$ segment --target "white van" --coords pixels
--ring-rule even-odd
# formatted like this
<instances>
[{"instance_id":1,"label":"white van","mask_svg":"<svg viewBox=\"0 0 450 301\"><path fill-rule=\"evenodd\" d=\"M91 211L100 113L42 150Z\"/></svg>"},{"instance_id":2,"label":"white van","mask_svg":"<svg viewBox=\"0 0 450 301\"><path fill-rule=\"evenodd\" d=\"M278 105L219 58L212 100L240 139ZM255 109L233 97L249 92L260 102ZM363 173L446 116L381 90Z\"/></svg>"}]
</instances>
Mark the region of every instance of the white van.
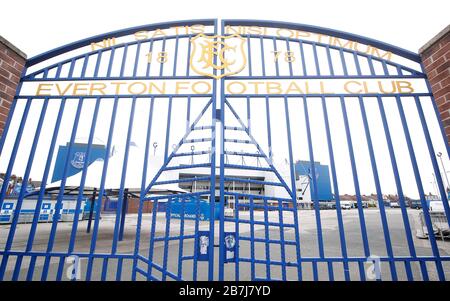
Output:
<instances>
[{"instance_id":1,"label":"white van","mask_svg":"<svg viewBox=\"0 0 450 301\"><path fill-rule=\"evenodd\" d=\"M444 206L442 201L438 200L440 201L430 201L429 206L429 210L435 212L445 212Z\"/></svg>"},{"instance_id":2,"label":"white van","mask_svg":"<svg viewBox=\"0 0 450 301\"><path fill-rule=\"evenodd\" d=\"M341 201L340 203L341 209L347 210L345 209L351 209L352 207L352 203L354 202L350 201Z\"/></svg>"}]
</instances>

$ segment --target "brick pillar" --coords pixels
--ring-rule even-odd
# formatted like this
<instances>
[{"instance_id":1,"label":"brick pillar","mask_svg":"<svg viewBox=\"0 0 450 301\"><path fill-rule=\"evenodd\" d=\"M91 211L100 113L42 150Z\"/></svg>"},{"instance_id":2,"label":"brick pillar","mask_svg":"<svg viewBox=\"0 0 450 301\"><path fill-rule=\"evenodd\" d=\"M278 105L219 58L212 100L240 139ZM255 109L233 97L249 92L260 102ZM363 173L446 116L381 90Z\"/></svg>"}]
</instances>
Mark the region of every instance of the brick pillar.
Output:
<instances>
[{"instance_id":1,"label":"brick pillar","mask_svg":"<svg viewBox=\"0 0 450 301\"><path fill-rule=\"evenodd\" d=\"M425 70L429 80L431 87L441 118L444 129L447 137L447 140L450 144L450 25L449 25L419 50Z\"/></svg>"},{"instance_id":2,"label":"brick pillar","mask_svg":"<svg viewBox=\"0 0 450 301\"><path fill-rule=\"evenodd\" d=\"M25 64L26 59L26 55L21 51L1 36L0 37L0 137L2 134L12 102L15 95L17 86L19 82L21 74Z\"/></svg>"}]
</instances>

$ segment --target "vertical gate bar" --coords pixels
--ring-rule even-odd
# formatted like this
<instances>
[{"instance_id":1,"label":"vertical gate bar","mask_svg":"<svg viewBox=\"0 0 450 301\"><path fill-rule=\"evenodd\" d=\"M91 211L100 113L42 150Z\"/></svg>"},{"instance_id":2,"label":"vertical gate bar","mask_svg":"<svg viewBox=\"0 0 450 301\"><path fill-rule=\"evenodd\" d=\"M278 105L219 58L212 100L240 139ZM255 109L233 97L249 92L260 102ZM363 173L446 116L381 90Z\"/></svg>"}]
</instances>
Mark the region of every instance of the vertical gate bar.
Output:
<instances>
[{"instance_id":1,"label":"vertical gate bar","mask_svg":"<svg viewBox=\"0 0 450 301\"><path fill-rule=\"evenodd\" d=\"M189 35L187 39L188 43L187 57L186 62L186 76L189 76L190 74L190 64L191 50L191 46L190 39L191 35Z\"/></svg>"},{"instance_id":2,"label":"vertical gate bar","mask_svg":"<svg viewBox=\"0 0 450 301\"><path fill-rule=\"evenodd\" d=\"M312 264L313 278L314 281L319 281L318 272L317 261L312 261L311 264Z\"/></svg>"},{"instance_id":3,"label":"vertical gate bar","mask_svg":"<svg viewBox=\"0 0 450 301\"><path fill-rule=\"evenodd\" d=\"M105 154L103 167L102 174L98 196L98 200L96 202L96 212L92 237L91 236L90 248L87 267L86 275L86 279L88 282L91 278L93 261L93 256L95 252L98 233L99 227L99 219L102 206L102 200L105 194L105 184L106 178L111 149L112 140L113 132L114 134L115 122L119 98L116 95L114 99L113 109L111 115L111 120L109 130L106 150Z\"/></svg>"},{"instance_id":4,"label":"vertical gate bar","mask_svg":"<svg viewBox=\"0 0 450 301\"><path fill-rule=\"evenodd\" d=\"M383 69L384 75L389 75L389 71L387 67L386 61L385 60L381 60L382 65Z\"/></svg>"},{"instance_id":5,"label":"vertical gate bar","mask_svg":"<svg viewBox=\"0 0 450 301\"><path fill-rule=\"evenodd\" d=\"M440 281L444 281L445 277L438 247L436 241L431 220L427 203L426 203L424 190L423 189L422 182L412 142L403 107L400 96L396 95L396 102L400 117L407 144L412 166L420 198L425 221L427 227L427 231L430 243L435 260L436 267Z\"/></svg>"},{"instance_id":6,"label":"vertical gate bar","mask_svg":"<svg viewBox=\"0 0 450 301\"><path fill-rule=\"evenodd\" d=\"M70 64L69 72L68 73L68 77L66 78L71 79L72 79L73 75L73 73L76 61L75 59L71 59Z\"/></svg>"},{"instance_id":7,"label":"vertical gate bar","mask_svg":"<svg viewBox=\"0 0 450 301\"><path fill-rule=\"evenodd\" d=\"M269 159L269 160L272 164L273 159L272 146L271 131L270 112L270 108L269 97L267 96L265 97L266 103L265 101L266 109L266 121L268 140L269 153L268 151Z\"/></svg>"},{"instance_id":8,"label":"vertical gate bar","mask_svg":"<svg viewBox=\"0 0 450 301\"><path fill-rule=\"evenodd\" d=\"M292 76L293 76L293 69L292 64L293 60L291 59L289 59L287 60L289 69L289 75ZM286 37L286 53L290 55L291 53L289 40Z\"/></svg>"},{"instance_id":9,"label":"vertical gate bar","mask_svg":"<svg viewBox=\"0 0 450 301\"><path fill-rule=\"evenodd\" d=\"M315 63L317 76L321 76L320 65L317 52L317 47L316 43L311 43L313 50L314 61Z\"/></svg>"},{"instance_id":10,"label":"vertical gate bar","mask_svg":"<svg viewBox=\"0 0 450 301\"><path fill-rule=\"evenodd\" d=\"M246 99L247 111L247 123L249 132L250 134L252 130L251 129L251 110L250 103L250 99L247 95Z\"/></svg>"},{"instance_id":11,"label":"vertical gate bar","mask_svg":"<svg viewBox=\"0 0 450 301\"><path fill-rule=\"evenodd\" d=\"M296 184L296 178L294 166L293 152L290 120L288 99L285 95L284 99L285 113L287 131L288 145L289 162L290 168L291 187L292 195L291 193L293 211L292 209L294 223L295 239L296 243L297 269L297 275L299 279L301 278L300 265L300 239L298 221L297 193Z\"/></svg>"},{"instance_id":12,"label":"vertical gate bar","mask_svg":"<svg viewBox=\"0 0 450 301\"><path fill-rule=\"evenodd\" d=\"M171 115L172 109L172 96L169 97L168 110L167 117L165 141L164 158L164 164L167 164L168 162L168 152L170 136Z\"/></svg>"},{"instance_id":13,"label":"vertical gate bar","mask_svg":"<svg viewBox=\"0 0 450 301\"><path fill-rule=\"evenodd\" d=\"M303 73L303 76L307 76L308 75L307 72L306 64L305 55L303 44L303 41L301 40L299 40L299 48L301 57Z\"/></svg>"},{"instance_id":14,"label":"vertical gate bar","mask_svg":"<svg viewBox=\"0 0 450 301\"><path fill-rule=\"evenodd\" d=\"M98 75L98 73L100 66L103 50L101 49L96 53L98 53L97 60L96 58L96 63L94 71L93 77L97 77Z\"/></svg>"},{"instance_id":15,"label":"vertical gate bar","mask_svg":"<svg viewBox=\"0 0 450 301\"><path fill-rule=\"evenodd\" d=\"M104 257L103 260L102 268L101 273L101 281L106 281L107 276L107 272L108 266L109 257Z\"/></svg>"},{"instance_id":16,"label":"vertical gate bar","mask_svg":"<svg viewBox=\"0 0 450 301\"><path fill-rule=\"evenodd\" d=\"M247 34L247 38L246 36L247 42L247 56L249 72L249 76L252 76L252 66L251 45L251 41L250 34Z\"/></svg>"},{"instance_id":17,"label":"vertical gate bar","mask_svg":"<svg viewBox=\"0 0 450 301\"><path fill-rule=\"evenodd\" d=\"M94 110L89 137L88 139L88 143L85 156L87 163L83 164L83 168L80 183L79 191L78 193L76 206L72 228L70 239L69 241L68 254L70 254L73 252L75 243L77 230L78 226L78 221L79 213L81 205L82 197L84 194L85 183L87 174L87 170L91 153L92 148L92 144L94 136L100 103L100 99L101 98L97 97ZM92 205L90 210L93 211Z\"/></svg>"},{"instance_id":18,"label":"vertical gate bar","mask_svg":"<svg viewBox=\"0 0 450 301\"><path fill-rule=\"evenodd\" d=\"M190 127L190 122L191 106L191 98L189 95L187 98L187 105L186 122L186 132L188 132Z\"/></svg>"},{"instance_id":19,"label":"vertical gate bar","mask_svg":"<svg viewBox=\"0 0 450 301\"><path fill-rule=\"evenodd\" d=\"M320 213L320 209L318 195L318 188L316 178L314 157L311 132L310 125L308 109L307 98L303 95L303 101L305 120L307 135L309 155L310 158L311 174L313 184L311 188L313 189L312 193L314 205L315 214L316 222L316 229L317 233L318 241L319 254L320 258L324 258L325 254L324 253L324 247L323 242L321 220Z\"/></svg>"},{"instance_id":20,"label":"vertical gate bar","mask_svg":"<svg viewBox=\"0 0 450 301\"><path fill-rule=\"evenodd\" d=\"M60 77L61 72L62 68L62 63L58 63L55 76L56 79Z\"/></svg>"},{"instance_id":21,"label":"vertical gate bar","mask_svg":"<svg viewBox=\"0 0 450 301\"><path fill-rule=\"evenodd\" d=\"M265 240L265 254L266 260L265 258L266 268L266 278L267 280L271 280L271 276L270 253L270 234L269 227L268 222L269 224L268 211L268 204L267 198L264 198L264 220Z\"/></svg>"},{"instance_id":22,"label":"vertical gate bar","mask_svg":"<svg viewBox=\"0 0 450 301\"><path fill-rule=\"evenodd\" d=\"M262 75L265 76L266 76L265 64L264 55L265 54L264 51L264 46L263 37L260 36L259 40L260 40L261 59Z\"/></svg>"},{"instance_id":23,"label":"vertical gate bar","mask_svg":"<svg viewBox=\"0 0 450 301\"><path fill-rule=\"evenodd\" d=\"M41 111L38 123L36 129L26 168L23 178L22 182L22 186L17 200L13 218L10 227L6 243L4 249L5 253L6 252L10 251L12 246L16 230L17 225L19 221L20 212L22 207L25 196L27 185L35 155L42 127L47 109L48 103L48 98L45 98ZM8 261L8 254L4 254L2 260L2 267L3 265L3 261L6 261L5 266ZM21 260L15 266L20 270ZM4 273L3 269L1 269L1 273ZM4 183L9 183L7 182L5 181ZM16 270L13 272L16 273Z\"/></svg>"},{"instance_id":24,"label":"vertical gate bar","mask_svg":"<svg viewBox=\"0 0 450 301\"><path fill-rule=\"evenodd\" d=\"M429 281L429 277L425 262L421 260L419 260L420 267L422 272L423 281Z\"/></svg>"},{"instance_id":25,"label":"vertical gate bar","mask_svg":"<svg viewBox=\"0 0 450 301\"><path fill-rule=\"evenodd\" d=\"M32 223L30 229L26 247L24 252L30 252L32 249L35 236L41 208L45 193L45 189L51 165L56 142L58 135L61 122L65 106L66 100L63 96L61 103L58 114L56 120L51 142L49 147L47 159L39 191L38 199L36 205ZM36 259L36 257L33 257L30 262L27 277L27 281L32 280Z\"/></svg>"},{"instance_id":26,"label":"vertical gate bar","mask_svg":"<svg viewBox=\"0 0 450 301\"><path fill-rule=\"evenodd\" d=\"M147 55L147 62L146 73L146 77L149 77L150 73L151 62L152 58L153 46L153 39L152 39L149 44L149 51ZM150 56L150 57L148 56L149 54Z\"/></svg>"},{"instance_id":27,"label":"vertical gate bar","mask_svg":"<svg viewBox=\"0 0 450 301\"><path fill-rule=\"evenodd\" d=\"M362 96L358 96L359 103L363 122L367 145L368 147L372 170L377 196L379 206L379 210L382 223L384 238L387 252L389 259L389 263L391 272L392 280L397 282L397 273L395 265L394 256L387 217L386 214L385 209L379 177L377 164L375 158L373 146L365 108L364 101Z\"/></svg>"},{"instance_id":28,"label":"vertical gate bar","mask_svg":"<svg viewBox=\"0 0 450 301\"><path fill-rule=\"evenodd\" d=\"M175 46L174 62L173 69L173 74L171 75L176 76L177 65L178 49L179 40L178 36L176 37Z\"/></svg>"},{"instance_id":29,"label":"vertical gate bar","mask_svg":"<svg viewBox=\"0 0 450 301\"><path fill-rule=\"evenodd\" d=\"M358 261L358 265L360 277L361 282L362 281L366 281L366 277L364 265L362 261Z\"/></svg>"},{"instance_id":30,"label":"vertical gate bar","mask_svg":"<svg viewBox=\"0 0 450 301\"><path fill-rule=\"evenodd\" d=\"M168 255L170 231L171 210L171 205L172 197L169 196L167 200L166 207L166 223L164 239L163 257L162 276L161 280L164 281L166 280L167 272L167 265Z\"/></svg>"},{"instance_id":31,"label":"vertical gate bar","mask_svg":"<svg viewBox=\"0 0 450 301\"><path fill-rule=\"evenodd\" d=\"M121 257L118 258L117 268L116 279L114 280L119 281L121 280L122 269L123 263L123 258Z\"/></svg>"},{"instance_id":32,"label":"vertical gate bar","mask_svg":"<svg viewBox=\"0 0 450 301\"><path fill-rule=\"evenodd\" d=\"M250 247L251 267L251 277L252 281L254 281L256 277L255 266L255 235L254 230L255 232L254 221L254 198L251 196L249 196L250 214Z\"/></svg>"},{"instance_id":33,"label":"vertical gate bar","mask_svg":"<svg viewBox=\"0 0 450 301\"><path fill-rule=\"evenodd\" d=\"M370 257L370 250L369 246L365 220L364 214L362 206L361 196L358 177L358 173L356 167L353 146L349 125L347 113L344 97L340 95L341 110L342 110L345 129L347 141L347 144L349 152L349 157L351 165L352 171L353 180L355 188L355 193L357 198L358 212L361 231L362 241L363 244L365 257Z\"/></svg>"},{"instance_id":34,"label":"vertical gate bar","mask_svg":"<svg viewBox=\"0 0 450 301\"><path fill-rule=\"evenodd\" d=\"M55 212L53 215L53 219L50 232L49 239L46 250L47 254L45 258L43 269L41 277L41 281L45 281L47 279L49 266L51 258L52 257L48 254L52 252L56 236L58 223L60 218L63 204L64 192L66 183L69 164L73 146L78 128L79 121L84 100L81 96L78 101L77 109L70 139L69 146L67 150L67 155L65 159L62 177L55 207Z\"/></svg>"},{"instance_id":35,"label":"vertical gate bar","mask_svg":"<svg viewBox=\"0 0 450 301\"><path fill-rule=\"evenodd\" d=\"M336 169L334 157L333 145L332 144L330 128L328 116L328 112L325 98L323 95L321 98L322 102L322 106L326 133L328 150L330 162L331 171L333 183L333 187L335 196L336 208L338 222L339 234L340 238L341 250L343 261L344 276L346 281L350 281L349 266L347 250L347 245L345 235L344 224L343 220L341 207L340 202L339 189L338 185Z\"/></svg>"},{"instance_id":36,"label":"vertical gate bar","mask_svg":"<svg viewBox=\"0 0 450 301\"><path fill-rule=\"evenodd\" d=\"M399 201L401 209L406 236L408 244L409 251L412 258L416 258L416 253L412 235L411 232L411 227L408 216L407 210L405 204L405 200L402 185L400 179L399 173L391 136L382 99L380 96L377 96L377 101L379 110L383 125L384 131L389 153L395 181L397 189L397 193L399 197ZM413 276L411 270L411 265L409 261L405 261L405 268L407 272L408 280L413 280ZM424 272L422 269L422 273Z\"/></svg>"},{"instance_id":37,"label":"vertical gate bar","mask_svg":"<svg viewBox=\"0 0 450 301\"><path fill-rule=\"evenodd\" d=\"M329 45L327 45L326 48L327 59L330 72L330 75L334 76L335 75L332 61Z\"/></svg>"},{"instance_id":38,"label":"vertical gate bar","mask_svg":"<svg viewBox=\"0 0 450 301\"><path fill-rule=\"evenodd\" d=\"M162 76L163 75L164 63L162 62L160 62L160 65L159 76ZM166 43L166 39L164 36L162 43L162 48L161 52L165 52Z\"/></svg>"},{"instance_id":39,"label":"vertical gate bar","mask_svg":"<svg viewBox=\"0 0 450 301\"><path fill-rule=\"evenodd\" d=\"M193 262L193 281L197 281L198 260L198 251L197 253L198 245L198 241L199 239L198 234L199 228L200 208L200 197L196 199L196 215L194 227L195 238L194 239L194 248L193 253L194 257Z\"/></svg>"},{"instance_id":40,"label":"vertical gate bar","mask_svg":"<svg viewBox=\"0 0 450 301\"><path fill-rule=\"evenodd\" d=\"M278 50L277 49L276 39L274 36L272 39L273 43L273 47L275 56L275 61L274 59L275 64L276 76L279 76L280 75L279 70L278 53L277 55Z\"/></svg>"},{"instance_id":41,"label":"vertical gate bar","mask_svg":"<svg viewBox=\"0 0 450 301\"><path fill-rule=\"evenodd\" d=\"M443 122L440 116L436 101L434 96L431 92L431 86L428 79L425 79L425 84L426 82L427 89L430 93L430 99L434 109L436 118L438 120L439 126L443 140L447 152L447 156L450 157L450 149L446 134L444 129ZM422 73L426 73L422 62L420 65Z\"/></svg>"},{"instance_id":42,"label":"vertical gate bar","mask_svg":"<svg viewBox=\"0 0 450 301\"><path fill-rule=\"evenodd\" d=\"M210 198L209 241L208 251L210 255L208 263L208 280L211 281L214 279L214 264L215 252L214 248L215 242L215 205L216 177L216 134L217 120L216 116L217 102L217 80L213 81L212 111L211 152L211 173ZM223 68L221 71L222 78L220 80L220 100L220 116L221 126L220 130L221 134L220 141L220 149L219 162L220 166L219 177L219 189L220 193L219 200L219 242L218 280L220 281L224 279L224 229L225 225L224 216L224 196L225 192L224 185L224 176L225 172L224 163L225 143L224 145L225 133L225 94L224 89L225 81L223 75L225 70ZM217 20L214 21L214 35L217 35L218 27ZM222 19L220 32L224 33L224 22ZM213 64L217 65L217 55L214 55ZM217 70L214 68L214 75L217 75ZM220 42L223 42L223 38L218 38Z\"/></svg>"},{"instance_id":43,"label":"vertical gate bar","mask_svg":"<svg viewBox=\"0 0 450 301\"><path fill-rule=\"evenodd\" d=\"M112 46L111 49L110 57L107 71L106 77L110 77L111 75L112 68L113 64L115 51L116 47L114 46Z\"/></svg>"},{"instance_id":44,"label":"vertical gate bar","mask_svg":"<svg viewBox=\"0 0 450 301\"><path fill-rule=\"evenodd\" d=\"M373 61L371 56L368 56L367 58L370 71L370 74L373 76L377 75L376 74L375 69L374 71Z\"/></svg>"},{"instance_id":45,"label":"vertical gate bar","mask_svg":"<svg viewBox=\"0 0 450 301\"><path fill-rule=\"evenodd\" d=\"M4 178L4 183L9 183L12 172L12 169L15 162L20 143L21 139L25 126L27 118L31 105L32 99L28 97L26 103L19 126L17 134L13 147L7 168ZM2 185L0 196L0 207L1 209L6 195L6 191L9 185ZM0 278L1 280L2 274L0 269Z\"/></svg>"},{"instance_id":46,"label":"vertical gate bar","mask_svg":"<svg viewBox=\"0 0 450 301\"><path fill-rule=\"evenodd\" d=\"M240 274L240 269L239 265L240 265L239 245L240 232L239 229L239 199L238 195L234 195L235 200L235 204L234 208L235 214L235 228L236 244L238 247L236 248L235 261L235 280L239 282L240 277L239 272Z\"/></svg>"},{"instance_id":47,"label":"vertical gate bar","mask_svg":"<svg viewBox=\"0 0 450 301\"><path fill-rule=\"evenodd\" d=\"M348 76L347 64L346 63L345 57L343 51L343 49L339 49L340 59L341 57L341 62L343 70L345 76Z\"/></svg>"},{"instance_id":48,"label":"vertical gate bar","mask_svg":"<svg viewBox=\"0 0 450 301\"><path fill-rule=\"evenodd\" d=\"M360 76L361 76L362 72L361 74L361 69L358 56L356 51L353 51L353 56L357 72L357 75Z\"/></svg>"},{"instance_id":49,"label":"vertical gate bar","mask_svg":"<svg viewBox=\"0 0 450 301\"><path fill-rule=\"evenodd\" d=\"M418 96L414 96L416 106L418 111L426 141L435 176L436 177L438 186L446 217L447 217L447 223L450 228L450 211L447 194L443 184L441 173L436 159L436 155L431 138L430 134L424 114L420 100Z\"/></svg>"},{"instance_id":50,"label":"vertical gate bar","mask_svg":"<svg viewBox=\"0 0 450 301\"><path fill-rule=\"evenodd\" d=\"M61 281L63 272L65 257L66 256L60 256L59 259L58 269L57 270L56 281Z\"/></svg>"},{"instance_id":51,"label":"vertical gate bar","mask_svg":"<svg viewBox=\"0 0 450 301\"><path fill-rule=\"evenodd\" d=\"M153 202L152 217L150 235L149 243L149 247L148 262L149 262L147 272L147 280L150 280L151 275L152 271L153 265L154 243L156 227L156 223L158 207L158 199L155 199Z\"/></svg>"},{"instance_id":52,"label":"vertical gate bar","mask_svg":"<svg viewBox=\"0 0 450 301\"><path fill-rule=\"evenodd\" d=\"M133 77L136 77L137 73L137 70L139 62L139 57L141 45L141 41L137 42L136 50L135 59L133 70Z\"/></svg>"},{"instance_id":53,"label":"vertical gate bar","mask_svg":"<svg viewBox=\"0 0 450 301\"><path fill-rule=\"evenodd\" d=\"M220 165L219 184L220 188L220 212L219 216L220 220L219 227L219 281L224 281L224 230L225 226L224 215L224 205L225 183L224 177L225 175L224 161L225 147L225 101L224 86L225 82L223 78L221 79L220 96L220 104L221 102L220 115L221 124L220 126L221 138L219 142L220 144L220 153L219 157ZM214 114L216 110L216 102L217 104L216 96L213 96L213 101L212 105L213 111L213 120L212 125L213 127L212 136L213 134L211 148L212 152L211 157L211 165L210 210L210 247L209 252L213 255L210 259L209 266L209 273L208 280L213 280L214 256L214 227L215 205L215 183L216 165L215 160L216 136L216 120ZM216 91L216 80L213 83L213 91Z\"/></svg>"},{"instance_id":54,"label":"vertical gate bar","mask_svg":"<svg viewBox=\"0 0 450 301\"><path fill-rule=\"evenodd\" d=\"M283 214L283 201L279 199L278 200L279 225L280 237L280 246L281 258L282 276L282 280L285 281L287 280L286 273L286 265L285 248L284 235Z\"/></svg>"},{"instance_id":55,"label":"vertical gate bar","mask_svg":"<svg viewBox=\"0 0 450 301\"><path fill-rule=\"evenodd\" d=\"M329 274L329 279L330 281L334 281L334 278L333 265L331 261L328 261L327 263Z\"/></svg>"},{"instance_id":56,"label":"vertical gate bar","mask_svg":"<svg viewBox=\"0 0 450 301\"><path fill-rule=\"evenodd\" d=\"M294 166L294 160L292 150L292 145L291 124L289 114L289 106L288 99L285 95L284 100L284 109L286 121L287 135L288 141L289 163L289 168L291 180L291 186L292 195L291 193L292 203L292 211L294 219L294 226L296 245L297 265L297 275L300 279L300 241L298 225L297 206L297 190L295 180L296 180ZM283 222L282 212L280 212L280 224L284 223ZM284 242L283 244L282 257L284 256ZM284 232L282 237L280 235L280 239L284 240ZM285 264L285 258L282 258L283 264ZM284 274L284 279L286 276Z\"/></svg>"},{"instance_id":57,"label":"vertical gate bar","mask_svg":"<svg viewBox=\"0 0 450 301\"><path fill-rule=\"evenodd\" d=\"M122 58L121 66L119 76L120 77L122 78L124 74L126 62L128 49L128 44L125 44Z\"/></svg>"},{"instance_id":58,"label":"vertical gate bar","mask_svg":"<svg viewBox=\"0 0 450 301\"><path fill-rule=\"evenodd\" d=\"M150 100L149 116L148 120L147 129L145 149L143 166L141 184L141 188L139 201L138 216L136 232L135 248L134 253L133 263L132 270L132 281L136 280L136 271L138 263L137 260L137 255L139 254L139 250L141 233L143 208L145 195L145 191L147 178L147 173L149 152L150 144L151 132L153 115L154 99L153 96ZM156 210L153 207L152 210Z\"/></svg>"},{"instance_id":59,"label":"vertical gate bar","mask_svg":"<svg viewBox=\"0 0 450 301\"><path fill-rule=\"evenodd\" d=\"M80 78L84 78L85 76L86 71L87 67L87 66L89 59L90 56L87 53L85 56L84 54L83 64L80 76Z\"/></svg>"},{"instance_id":60,"label":"vertical gate bar","mask_svg":"<svg viewBox=\"0 0 450 301\"><path fill-rule=\"evenodd\" d=\"M115 222L114 226L113 239L112 243L111 254L116 254L117 248L118 240L121 240L120 233L122 229L120 229L120 217L121 217L124 204L126 179L128 163L130 145L133 128L134 117L136 104L136 95L132 99L131 108L129 118L125 148L125 152L124 154L119 192L117 206ZM127 214L124 211L123 214Z\"/></svg>"},{"instance_id":61,"label":"vertical gate bar","mask_svg":"<svg viewBox=\"0 0 450 301\"><path fill-rule=\"evenodd\" d=\"M13 271L12 281L18 281L20 273L20 267L23 259L23 255L18 255L16 259L15 266L15 267Z\"/></svg>"},{"instance_id":62,"label":"vertical gate bar","mask_svg":"<svg viewBox=\"0 0 450 301\"><path fill-rule=\"evenodd\" d=\"M180 217L181 217L180 227L179 234L180 239L179 244L178 261L178 265L177 274L179 279L182 279L182 268L183 260L182 262L183 254L184 235L185 217L185 200L183 197L181 201L182 202L181 211Z\"/></svg>"}]
</instances>

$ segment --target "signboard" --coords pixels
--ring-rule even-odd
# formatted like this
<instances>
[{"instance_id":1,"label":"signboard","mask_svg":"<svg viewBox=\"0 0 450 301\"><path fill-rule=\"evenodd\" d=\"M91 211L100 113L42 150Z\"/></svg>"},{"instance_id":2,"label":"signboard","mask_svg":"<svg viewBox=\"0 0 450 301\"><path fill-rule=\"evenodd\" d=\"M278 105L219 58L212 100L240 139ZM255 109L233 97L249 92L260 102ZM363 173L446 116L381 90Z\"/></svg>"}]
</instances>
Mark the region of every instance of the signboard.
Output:
<instances>
[{"instance_id":1,"label":"signboard","mask_svg":"<svg viewBox=\"0 0 450 301\"><path fill-rule=\"evenodd\" d=\"M82 171L86 160L87 144L73 143L71 151L71 156L69 159L68 167L66 177L72 176ZM69 142L64 146L59 146L58 152L52 178L52 182L58 181L62 179L66 160L69 147ZM97 160L103 160L106 150L103 145L92 145L91 147L88 166Z\"/></svg>"},{"instance_id":2,"label":"signboard","mask_svg":"<svg viewBox=\"0 0 450 301\"><path fill-rule=\"evenodd\" d=\"M318 162L314 162L316 182L317 186L317 196L319 201L330 201L334 199L332 192L330 178L329 170L327 165L323 165ZM310 180L311 196L314 197L313 193L314 189L312 180L311 165L309 161L296 161L295 168L297 175L301 175L308 176Z\"/></svg>"},{"instance_id":3,"label":"signboard","mask_svg":"<svg viewBox=\"0 0 450 301\"><path fill-rule=\"evenodd\" d=\"M210 256L209 247L210 242L209 239L210 232L208 231L198 231L197 236L197 246L196 253L198 262L199 261L209 261Z\"/></svg>"}]
</instances>

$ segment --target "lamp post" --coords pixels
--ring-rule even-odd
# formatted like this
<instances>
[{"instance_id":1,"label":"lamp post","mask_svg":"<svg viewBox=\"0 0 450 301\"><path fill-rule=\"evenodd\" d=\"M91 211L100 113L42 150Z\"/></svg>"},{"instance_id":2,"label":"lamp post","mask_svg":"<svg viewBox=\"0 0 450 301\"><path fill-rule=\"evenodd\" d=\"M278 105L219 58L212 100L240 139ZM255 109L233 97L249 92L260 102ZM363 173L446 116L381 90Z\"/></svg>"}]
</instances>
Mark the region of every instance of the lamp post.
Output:
<instances>
[{"instance_id":1,"label":"lamp post","mask_svg":"<svg viewBox=\"0 0 450 301\"><path fill-rule=\"evenodd\" d=\"M446 170L445 169L442 158L442 153L440 152L438 152L437 155L439 158L442 166L442 170L443 169L447 184L447 190L450 186Z\"/></svg>"}]
</instances>

